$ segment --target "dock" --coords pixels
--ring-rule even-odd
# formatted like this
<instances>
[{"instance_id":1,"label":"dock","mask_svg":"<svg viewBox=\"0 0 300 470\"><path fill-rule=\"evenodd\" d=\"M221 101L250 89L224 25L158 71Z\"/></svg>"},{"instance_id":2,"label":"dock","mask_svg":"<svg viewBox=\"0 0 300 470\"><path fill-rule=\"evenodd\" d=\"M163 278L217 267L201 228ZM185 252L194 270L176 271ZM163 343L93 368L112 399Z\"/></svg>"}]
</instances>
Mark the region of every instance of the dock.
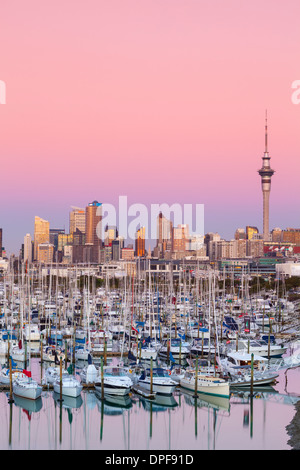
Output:
<instances>
[{"instance_id":1,"label":"dock","mask_svg":"<svg viewBox=\"0 0 300 470\"><path fill-rule=\"evenodd\" d=\"M140 385L135 385L132 387L132 391L137 394L142 396L145 398L150 399L154 399L156 396L156 392L151 392Z\"/></svg>"}]
</instances>

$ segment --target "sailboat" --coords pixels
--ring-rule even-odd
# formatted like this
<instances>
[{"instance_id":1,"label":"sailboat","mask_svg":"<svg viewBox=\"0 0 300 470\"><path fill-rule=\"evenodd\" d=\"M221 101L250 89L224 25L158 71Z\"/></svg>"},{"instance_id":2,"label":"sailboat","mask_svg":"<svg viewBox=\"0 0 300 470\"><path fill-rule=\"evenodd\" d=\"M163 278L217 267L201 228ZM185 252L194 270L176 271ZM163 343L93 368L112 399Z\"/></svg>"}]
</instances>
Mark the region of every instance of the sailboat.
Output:
<instances>
[{"instance_id":1,"label":"sailboat","mask_svg":"<svg viewBox=\"0 0 300 470\"><path fill-rule=\"evenodd\" d=\"M24 371L25 377L19 376L13 383L13 394L18 396L24 398L35 400L41 397L42 391L42 387L36 381L32 379L30 371Z\"/></svg>"}]
</instances>

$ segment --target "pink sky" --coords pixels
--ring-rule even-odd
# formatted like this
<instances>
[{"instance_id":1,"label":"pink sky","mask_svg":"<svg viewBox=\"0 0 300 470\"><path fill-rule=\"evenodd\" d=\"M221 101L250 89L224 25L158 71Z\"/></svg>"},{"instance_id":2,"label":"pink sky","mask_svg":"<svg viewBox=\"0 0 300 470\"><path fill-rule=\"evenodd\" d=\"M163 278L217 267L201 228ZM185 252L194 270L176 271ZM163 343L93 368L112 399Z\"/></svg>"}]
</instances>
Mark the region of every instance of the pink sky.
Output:
<instances>
[{"instance_id":1,"label":"pink sky","mask_svg":"<svg viewBox=\"0 0 300 470\"><path fill-rule=\"evenodd\" d=\"M277 1L203 0L62 0L43 1L3 0L0 5L0 80L5 81L7 89L6 104L0 105L1 199L0 225L4 231L4 245L9 249L18 250L27 231L33 233L34 215L49 219L53 228L67 226L70 205L84 206L93 199L117 204L119 195L127 195L130 203L205 203L205 231L217 231L226 238L231 238L236 228L251 224L262 228L262 203L259 170L264 147L264 115L267 107L269 118L269 148L272 166L276 171L272 181L270 227L299 227L299 142L300 106L291 103L292 82L300 78L300 4L298 0ZM11 214L20 214L17 221Z\"/></svg>"}]
</instances>

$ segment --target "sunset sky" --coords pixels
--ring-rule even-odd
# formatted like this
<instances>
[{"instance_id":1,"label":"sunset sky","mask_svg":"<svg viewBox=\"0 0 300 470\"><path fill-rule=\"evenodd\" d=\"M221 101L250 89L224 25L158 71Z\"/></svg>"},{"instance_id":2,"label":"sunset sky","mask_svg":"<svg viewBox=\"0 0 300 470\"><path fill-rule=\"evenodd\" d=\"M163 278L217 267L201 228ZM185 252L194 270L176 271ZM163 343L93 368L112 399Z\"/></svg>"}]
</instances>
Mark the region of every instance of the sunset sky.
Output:
<instances>
[{"instance_id":1,"label":"sunset sky","mask_svg":"<svg viewBox=\"0 0 300 470\"><path fill-rule=\"evenodd\" d=\"M258 174L264 149L264 120L268 109L270 165L277 171L272 179L270 206L270 228L300 227L299 197L300 193L300 106L292 103L292 82L300 78L300 4L298 0L145 0L0 0L0 79L6 83L6 104L0 106L1 201L0 225L3 229L3 244L8 251L18 253L26 233L33 233L35 214L48 220L52 228L69 228L70 205L82 207L94 200L117 205L119 196L127 195L129 203L194 203L205 205L205 232L217 230L225 239L231 239L236 228L254 224L262 231L262 199L260 178Z\"/></svg>"}]
</instances>

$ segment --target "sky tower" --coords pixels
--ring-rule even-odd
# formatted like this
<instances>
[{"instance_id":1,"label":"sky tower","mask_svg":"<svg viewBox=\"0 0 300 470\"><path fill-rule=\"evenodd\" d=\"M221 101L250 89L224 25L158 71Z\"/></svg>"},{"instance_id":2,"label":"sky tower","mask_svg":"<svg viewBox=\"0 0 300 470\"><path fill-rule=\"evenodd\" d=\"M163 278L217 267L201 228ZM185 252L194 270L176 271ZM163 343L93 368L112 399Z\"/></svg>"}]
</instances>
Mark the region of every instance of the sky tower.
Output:
<instances>
[{"instance_id":1,"label":"sky tower","mask_svg":"<svg viewBox=\"0 0 300 470\"><path fill-rule=\"evenodd\" d=\"M269 226L269 201L271 186L271 178L274 174L274 170L270 166L270 159L268 151L268 137L267 114L266 110L265 129L265 150L264 154L262 158L262 168L258 172L261 177L262 190L263 194L263 239L268 242L270 237Z\"/></svg>"}]
</instances>

